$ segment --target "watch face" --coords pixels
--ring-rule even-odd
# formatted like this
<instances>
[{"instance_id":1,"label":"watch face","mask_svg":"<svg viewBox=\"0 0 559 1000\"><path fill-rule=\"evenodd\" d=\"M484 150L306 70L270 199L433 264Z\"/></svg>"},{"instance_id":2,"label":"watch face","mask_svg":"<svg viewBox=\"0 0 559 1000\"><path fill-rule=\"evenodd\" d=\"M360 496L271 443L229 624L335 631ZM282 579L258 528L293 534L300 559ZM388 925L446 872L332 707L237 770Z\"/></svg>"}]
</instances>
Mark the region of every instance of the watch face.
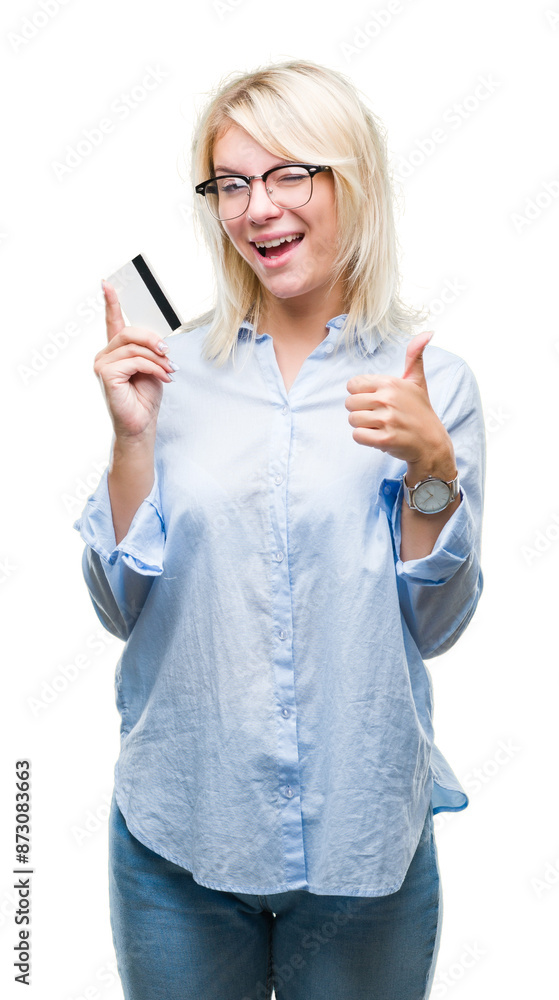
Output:
<instances>
[{"instance_id":1,"label":"watch face","mask_svg":"<svg viewBox=\"0 0 559 1000\"><path fill-rule=\"evenodd\" d=\"M415 491L413 497L413 503L421 511L429 513L434 513L442 510L447 507L450 494L450 488L445 482L436 479L421 484Z\"/></svg>"}]
</instances>

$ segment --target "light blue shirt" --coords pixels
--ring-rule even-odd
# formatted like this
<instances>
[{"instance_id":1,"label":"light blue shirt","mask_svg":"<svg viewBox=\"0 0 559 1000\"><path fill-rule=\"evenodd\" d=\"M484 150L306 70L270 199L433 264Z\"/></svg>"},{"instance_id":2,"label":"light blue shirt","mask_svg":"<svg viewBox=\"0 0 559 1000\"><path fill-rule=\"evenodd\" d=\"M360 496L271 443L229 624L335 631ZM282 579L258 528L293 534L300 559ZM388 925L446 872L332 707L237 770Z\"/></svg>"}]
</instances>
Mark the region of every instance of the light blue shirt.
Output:
<instances>
[{"instance_id":1,"label":"light blue shirt","mask_svg":"<svg viewBox=\"0 0 559 1000\"><path fill-rule=\"evenodd\" d=\"M449 650L471 620L483 588L480 554L485 455L484 426L478 388L471 370L460 357L429 344L423 354L430 401L453 440L461 484L461 501L426 558L399 560L403 461L354 441L345 403L348 378L364 372L403 375L406 344L372 346L367 358L349 354L339 333L344 315L328 322L328 334L304 362L288 394L268 334L260 334L251 349L248 323L238 331L238 363L219 368L201 357L207 326L169 337L170 355L180 368L173 383L165 384L157 428L154 484L120 543L116 545L107 485L107 469L74 525L84 541L83 572L97 615L108 631L126 641L116 667L115 694L121 721L121 747L115 767L115 796L131 833L153 851L192 872L196 881L209 888L264 895L302 888L318 894L377 896L399 890L418 843L427 810L461 810L469 803L463 788L433 741L433 690L424 660Z\"/></svg>"}]
</instances>

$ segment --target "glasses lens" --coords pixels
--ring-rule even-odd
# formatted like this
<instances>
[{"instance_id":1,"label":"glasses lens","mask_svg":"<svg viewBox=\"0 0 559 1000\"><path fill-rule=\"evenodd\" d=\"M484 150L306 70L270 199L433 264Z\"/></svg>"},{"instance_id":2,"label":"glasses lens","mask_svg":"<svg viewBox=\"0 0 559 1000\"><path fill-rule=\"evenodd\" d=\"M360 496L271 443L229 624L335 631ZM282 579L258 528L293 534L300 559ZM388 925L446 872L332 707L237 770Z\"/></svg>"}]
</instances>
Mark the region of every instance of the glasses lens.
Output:
<instances>
[{"instance_id":1,"label":"glasses lens","mask_svg":"<svg viewBox=\"0 0 559 1000\"><path fill-rule=\"evenodd\" d=\"M242 178L233 176L224 176L216 179L205 187L205 196L211 213L220 221L230 220L243 214L248 206L250 190L249 186Z\"/></svg>"},{"instance_id":2,"label":"glasses lens","mask_svg":"<svg viewBox=\"0 0 559 1000\"><path fill-rule=\"evenodd\" d=\"M266 183L267 190L272 202L279 207L288 209L301 207L309 201L312 193L312 179L306 167L297 166L288 166L274 169L268 176Z\"/></svg>"},{"instance_id":3,"label":"glasses lens","mask_svg":"<svg viewBox=\"0 0 559 1000\"><path fill-rule=\"evenodd\" d=\"M312 193L312 177L306 167L294 165L276 168L267 175L266 190L273 203L279 207L288 209L302 207L310 200ZM250 198L250 186L241 177L231 176L221 176L205 186L205 196L210 211L215 218L221 221L226 221L242 216L247 209Z\"/></svg>"}]
</instances>

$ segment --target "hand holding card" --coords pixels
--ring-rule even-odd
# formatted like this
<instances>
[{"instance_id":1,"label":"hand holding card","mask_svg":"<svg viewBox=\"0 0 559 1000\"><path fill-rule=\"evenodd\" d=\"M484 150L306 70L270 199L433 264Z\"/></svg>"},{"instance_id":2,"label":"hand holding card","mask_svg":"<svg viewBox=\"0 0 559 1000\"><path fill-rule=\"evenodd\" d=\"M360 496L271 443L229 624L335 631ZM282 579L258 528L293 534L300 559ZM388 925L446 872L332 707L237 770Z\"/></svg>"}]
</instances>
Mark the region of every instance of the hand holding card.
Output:
<instances>
[{"instance_id":1,"label":"hand holding card","mask_svg":"<svg viewBox=\"0 0 559 1000\"><path fill-rule=\"evenodd\" d=\"M94 370L99 379L117 439L141 438L146 433L155 434L155 427L162 395L162 382L172 382L173 363L166 357L168 347L157 334L141 327L126 326L115 289L108 282L105 287L107 346L98 352L94 361Z\"/></svg>"},{"instance_id":2,"label":"hand holding card","mask_svg":"<svg viewBox=\"0 0 559 1000\"><path fill-rule=\"evenodd\" d=\"M153 437L162 395L162 383L174 380L170 373L178 368L165 355L169 348L161 337L180 326L180 319L143 256L139 255L110 277L110 281L104 284L106 315L107 345L95 357L94 370L100 381L117 439L137 439L148 433ZM126 326L121 305L123 305L129 319L141 325Z\"/></svg>"}]
</instances>

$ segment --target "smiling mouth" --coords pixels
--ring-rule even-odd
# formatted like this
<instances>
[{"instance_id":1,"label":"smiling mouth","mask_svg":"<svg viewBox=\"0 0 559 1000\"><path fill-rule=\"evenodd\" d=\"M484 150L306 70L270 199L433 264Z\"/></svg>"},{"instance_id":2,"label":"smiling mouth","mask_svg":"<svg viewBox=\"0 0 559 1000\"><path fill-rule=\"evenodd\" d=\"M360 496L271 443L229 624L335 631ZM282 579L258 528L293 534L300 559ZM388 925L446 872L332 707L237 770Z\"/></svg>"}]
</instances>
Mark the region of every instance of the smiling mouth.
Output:
<instances>
[{"instance_id":1,"label":"smiling mouth","mask_svg":"<svg viewBox=\"0 0 559 1000\"><path fill-rule=\"evenodd\" d=\"M258 246L256 241L254 241L255 248L261 256L270 258L280 256L288 251L301 242L304 237L304 234L295 234L291 237L283 238L279 241L267 241L264 245Z\"/></svg>"}]
</instances>

